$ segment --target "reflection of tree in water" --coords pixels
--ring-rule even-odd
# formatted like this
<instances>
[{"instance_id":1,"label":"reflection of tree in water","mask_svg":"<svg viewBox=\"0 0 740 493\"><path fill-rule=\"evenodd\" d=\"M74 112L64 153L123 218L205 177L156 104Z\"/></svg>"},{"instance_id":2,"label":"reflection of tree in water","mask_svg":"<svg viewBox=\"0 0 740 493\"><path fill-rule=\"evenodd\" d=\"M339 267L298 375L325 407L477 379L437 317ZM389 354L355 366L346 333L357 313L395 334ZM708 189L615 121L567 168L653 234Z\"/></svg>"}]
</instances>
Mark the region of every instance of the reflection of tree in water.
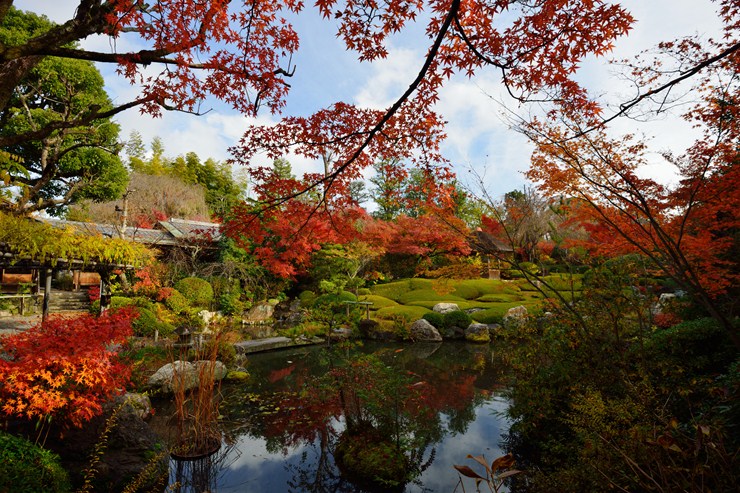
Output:
<instances>
[{"instance_id":1,"label":"reflection of tree in water","mask_svg":"<svg viewBox=\"0 0 740 493\"><path fill-rule=\"evenodd\" d=\"M432 351L419 358L418 350L386 349L369 355L333 353L319 358L323 364L320 376L311 376L308 367L291 362L264 374L265 382L277 375L278 392L243 395L239 397L241 408L228 414L231 421L248 422L232 432L265 438L268 451L288 454L289 449L300 446L306 447L299 461L286 466L292 477L288 484L292 491L338 492L377 488L380 484L372 479L374 466L387 468L382 456L387 451L403 463L403 473L394 479L386 478L381 481L383 491L392 491L391 484L395 481L399 491L433 462L436 444L448 433L463 433L475 418L475 406L486 398L476 392L475 382L482 372L480 352L457 351L452 358L435 357ZM361 447L352 447L351 443L361 443Z\"/></svg>"}]
</instances>

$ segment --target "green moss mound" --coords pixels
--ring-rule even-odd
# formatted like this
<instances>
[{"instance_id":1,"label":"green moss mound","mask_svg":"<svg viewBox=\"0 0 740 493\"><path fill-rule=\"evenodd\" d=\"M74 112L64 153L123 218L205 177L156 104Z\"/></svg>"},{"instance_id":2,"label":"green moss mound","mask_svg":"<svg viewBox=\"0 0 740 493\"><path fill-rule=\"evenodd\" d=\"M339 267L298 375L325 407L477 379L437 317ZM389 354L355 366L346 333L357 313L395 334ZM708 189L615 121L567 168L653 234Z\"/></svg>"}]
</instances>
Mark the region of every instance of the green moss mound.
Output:
<instances>
[{"instance_id":1,"label":"green moss mound","mask_svg":"<svg viewBox=\"0 0 740 493\"><path fill-rule=\"evenodd\" d=\"M391 320L397 317L402 317L408 321L413 321L421 318L430 311L426 308L418 306L407 306L399 305L397 306L392 306L380 309L375 314L375 318Z\"/></svg>"},{"instance_id":2,"label":"green moss mound","mask_svg":"<svg viewBox=\"0 0 740 493\"><path fill-rule=\"evenodd\" d=\"M178 291L185 297L192 306L203 308L209 308L210 304L214 298L214 292L212 286L206 281L202 279L194 277L188 277L177 282L174 287Z\"/></svg>"},{"instance_id":3,"label":"green moss mound","mask_svg":"<svg viewBox=\"0 0 740 493\"><path fill-rule=\"evenodd\" d=\"M420 290L415 290L405 293L398 298L398 302L402 304L410 304L416 302L434 302L435 304L441 302L456 302L465 301L465 299L453 294L441 294L433 289L418 289Z\"/></svg>"},{"instance_id":4,"label":"green moss mound","mask_svg":"<svg viewBox=\"0 0 740 493\"><path fill-rule=\"evenodd\" d=\"M0 492L27 493L47 492L53 493L70 492L69 478L65 470L61 467L58 456L24 439L0 431Z\"/></svg>"},{"instance_id":5,"label":"green moss mound","mask_svg":"<svg viewBox=\"0 0 740 493\"><path fill-rule=\"evenodd\" d=\"M363 302L369 302L373 303L370 307L370 311L375 311L384 308L394 306L398 306L397 302L385 297L377 295L370 294L368 295L361 295L358 299L358 301Z\"/></svg>"},{"instance_id":6,"label":"green moss mound","mask_svg":"<svg viewBox=\"0 0 740 493\"><path fill-rule=\"evenodd\" d=\"M419 279L413 278L374 286L371 289L372 293L381 296L385 297L398 302L403 295L415 290L427 289L432 290L433 281L428 279Z\"/></svg>"},{"instance_id":7,"label":"green moss mound","mask_svg":"<svg viewBox=\"0 0 740 493\"><path fill-rule=\"evenodd\" d=\"M519 294L512 294L503 293L499 294L488 294L480 296L476 301L480 302L491 303L509 303L517 301L521 301L525 298Z\"/></svg>"}]
</instances>

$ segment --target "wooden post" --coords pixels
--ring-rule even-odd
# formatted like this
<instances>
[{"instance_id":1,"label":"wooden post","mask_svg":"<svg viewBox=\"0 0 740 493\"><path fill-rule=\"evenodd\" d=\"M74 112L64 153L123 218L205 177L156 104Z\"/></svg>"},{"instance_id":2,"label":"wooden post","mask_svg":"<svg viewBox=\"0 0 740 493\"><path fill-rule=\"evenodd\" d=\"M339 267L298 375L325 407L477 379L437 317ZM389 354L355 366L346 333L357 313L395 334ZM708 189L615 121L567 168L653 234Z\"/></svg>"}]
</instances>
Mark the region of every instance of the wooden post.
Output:
<instances>
[{"instance_id":1,"label":"wooden post","mask_svg":"<svg viewBox=\"0 0 740 493\"><path fill-rule=\"evenodd\" d=\"M49 303L51 295L52 272L52 268L47 268L46 271L45 284L45 288L43 301L42 316L42 322L47 321L49 313Z\"/></svg>"}]
</instances>

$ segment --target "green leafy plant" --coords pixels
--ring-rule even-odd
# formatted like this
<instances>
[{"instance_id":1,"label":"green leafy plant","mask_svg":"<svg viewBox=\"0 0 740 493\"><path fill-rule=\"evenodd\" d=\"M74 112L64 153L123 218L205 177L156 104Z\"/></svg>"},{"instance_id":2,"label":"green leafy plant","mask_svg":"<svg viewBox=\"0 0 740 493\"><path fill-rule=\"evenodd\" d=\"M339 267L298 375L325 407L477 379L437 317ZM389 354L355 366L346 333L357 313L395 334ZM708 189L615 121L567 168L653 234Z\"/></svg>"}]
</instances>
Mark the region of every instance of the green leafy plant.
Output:
<instances>
[{"instance_id":1,"label":"green leafy plant","mask_svg":"<svg viewBox=\"0 0 740 493\"><path fill-rule=\"evenodd\" d=\"M166 322L160 321L157 317L151 310L144 308L138 308L139 315L138 319L134 321L132 325L135 335L143 337L153 337L157 332L161 337L166 337L170 335L174 332L174 326L171 324Z\"/></svg>"},{"instance_id":2,"label":"green leafy plant","mask_svg":"<svg viewBox=\"0 0 740 493\"><path fill-rule=\"evenodd\" d=\"M22 438L0 431L0 491L6 492L25 493L47 492L52 493L64 493L71 491L69 479L67 474L60 464L59 457L51 452Z\"/></svg>"}]
</instances>

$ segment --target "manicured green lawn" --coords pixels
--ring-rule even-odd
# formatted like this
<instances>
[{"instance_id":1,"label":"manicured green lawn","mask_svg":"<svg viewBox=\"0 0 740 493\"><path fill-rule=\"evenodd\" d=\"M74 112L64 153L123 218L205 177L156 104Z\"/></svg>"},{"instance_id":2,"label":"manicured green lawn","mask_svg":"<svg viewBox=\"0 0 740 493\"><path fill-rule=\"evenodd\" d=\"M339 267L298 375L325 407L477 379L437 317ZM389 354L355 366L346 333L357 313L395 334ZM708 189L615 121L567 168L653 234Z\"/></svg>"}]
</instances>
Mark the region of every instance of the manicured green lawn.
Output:
<instances>
[{"instance_id":1,"label":"manicured green lawn","mask_svg":"<svg viewBox=\"0 0 740 493\"><path fill-rule=\"evenodd\" d=\"M371 309L376 319L388 320L401 316L409 320L416 320L432 309L437 303L446 302L457 304L462 311L477 308L482 310L472 314L473 319L482 323L499 323L507 310L513 307L524 305L531 312L538 310L543 296L537 289L525 280L506 281L485 279L453 280L404 279L371 287L371 294L360 296L360 301L369 301L373 303ZM577 298L582 288L580 276L570 276L558 274L542 278L569 299L571 299L571 289Z\"/></svg>"}]
</instances>

